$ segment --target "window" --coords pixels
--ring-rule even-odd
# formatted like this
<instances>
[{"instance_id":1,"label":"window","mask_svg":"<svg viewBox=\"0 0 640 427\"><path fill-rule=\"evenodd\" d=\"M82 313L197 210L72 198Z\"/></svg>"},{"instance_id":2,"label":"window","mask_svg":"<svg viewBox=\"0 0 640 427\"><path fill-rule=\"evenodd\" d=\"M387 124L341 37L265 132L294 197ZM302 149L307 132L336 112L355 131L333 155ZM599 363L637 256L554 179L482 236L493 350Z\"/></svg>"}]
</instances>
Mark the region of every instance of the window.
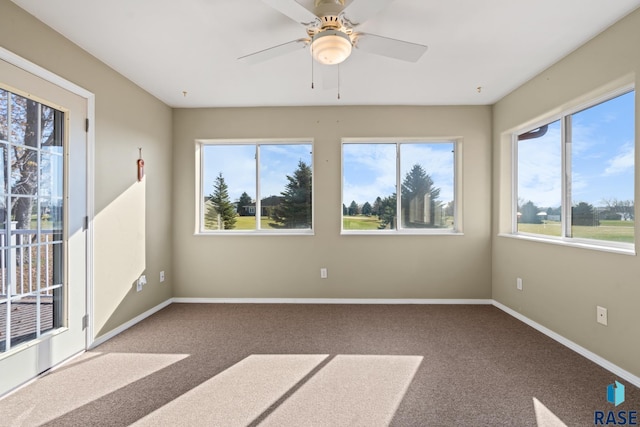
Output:
<instances>
[{"instance_id":1,"label":"window","mask_svg":"<svg viewBox=\"0 0 640 427\"><path fill-rule=\"evenodd\" d=\"M515 186L517 193L514 220L516 233L539 235L560 239L582 240L600 245L627 246L634 243L634 186L635 106L634 91L628 89L594 102L585 107L567 112L535 128L519 132L514 136L515 152L517 157Z\"/></svg>"},{"instance_id":2,"label":"window","mask_svg":"<svg viewBox=\"0 0 640 427\"><path fill-rule=\"evenodd\" d=\"M311 232L313 223L312 214L312 143L307 141L198 141L198 151L200 158L200 198L199 232L206 233L302 232Z\"/></svg>"},{"instance_id":3,"label":"window","mask_svg":"<svg viewBox=\"0 0 640 427\"><path fill-rule=\"evenodd\" d=\"M394 141L344 141L342 148L343 167L342 176L342 232L389 233L407 232L416 233L451 232L456 230L455 179L455 158L457 141Z\"/></svg>"},{"instance_id":4,"label":"window","mask_svg":"<svg viewBox=\"0 0 640 427\"><path fill-rule=\"evenodd\" d=\"M63 141L64 113L38 102L0 88L0 352L5 352L16 346L61 326L63 322L63 289L64 275L63 260L64 152Z\"/></svg>"}]
</instances>

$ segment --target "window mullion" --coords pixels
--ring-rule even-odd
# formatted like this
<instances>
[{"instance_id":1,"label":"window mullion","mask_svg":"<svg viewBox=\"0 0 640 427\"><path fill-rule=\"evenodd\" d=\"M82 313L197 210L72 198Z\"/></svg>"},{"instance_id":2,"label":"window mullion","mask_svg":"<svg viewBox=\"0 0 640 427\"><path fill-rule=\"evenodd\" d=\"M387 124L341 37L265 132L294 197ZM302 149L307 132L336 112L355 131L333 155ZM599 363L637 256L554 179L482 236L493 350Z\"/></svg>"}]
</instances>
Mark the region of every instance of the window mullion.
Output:
<instances>
[{"instance_id":1,"label":"window mullion","mask_svg":"<svg viewBox=\"0 0 640 427\"><path fill-rule=\"evenodd\" d=\"M396 230L400 231L402 228L402 195L401 170L400 143L396 143L396 214L395 223Z\"/></svg>"},{"instance_id":2,"label":"window mullion","mask_svg":"<svg viewBox=\"0 0 640 427\"><path fill-rule=\"evenodd\" d=\"M511 233L518 233L518 173L518 138L516 134L513 134L512 139L512 157L511 161L512 169L512 174L511 178L512 184L512 201L511 212L512 226Z\"/></svg>"},{"instance_id":3,"label":"window mullion","mask_svg":"<svg viewBox=\"0 0 640 427\"><path fill-rule=\"evenodd\" d=\"M6 321L5 334L5 352L11 350L11 329L12 297L16 292L16 281L13 277L13 270L16 269L15 258L12 254L15 249L12 244L11 208L12 196L11 163L12 137L11 138L13 124L12 119L13 95L9 91L7 94L7 133L6 137L7 147L7 160L5 163L6 172L7 190L6 202L7 216L5 223L5 246L7 251L5 255L6 277L6 287L7 301L5 321Z\"/></svg>"},{"instance_id":4,"label":"window mullion","mask_svg":"<svg viewBox=\"0 0 640 427\"><path fill-rule=\"evenodd\" d=\"M31 262L33 255L33 251L35 248L36 256L35 292L36 302L36 337L40 337L41 333L41 295L40 290L41 286L40 277L41 263L40 259L41 237L42 232L41 215L40 194L42 182L41 181L42 154L41 150L42 136L42 123L43 107L39 104L37 120L37 127L36 158L37 163L35 200L36 208L36 247L28 247L29 258ZM30 283L32 281L33 271L32 265L30 261L29 266ZM34 292L33 286L29 291Z\"/></svg>"},{"instance_id":5,"label":"window mullion","mask_svg":"<svg viewBox=\"0 0 640 427\"><path fill-rule=\"evenodd\" d=\"M200 223L199 228L200 233L206 229L205 220L206 204L205 200L206 196L206 192L204 178L204 173L203 173L205 164L204 159L204 153L203 151L204 147L204 143L199 143L198 149L199 161L199 179L200 185L199 194L197 194L200 206L199 219Z\"/></svg>"},{"instance_id":6,"label":"window mullion","mask_svg":"<svg viewBox=\"0 0 640 427\"><path fill-rule=\"evenodd\" d=\"M562 229L562 237L572 237L571 229L572 211L572 124L571 115L563 116L561 123L562 129L562 148L561 152L562 160L562 207L561 205L562 219L561 225Z\"/></svg>"},{"instance_id":7,"label":"window mullion","mask_svg":"<svg viewBox=\"0 0 640 427\"><path fill-rule=\"evenodd\" d=\"M260 186L260 145L256 144L255 148L256 172L255 176L256 182L256 201L255 206L256 206L255 210L256 230L261 230L261 200L260 193L261 195Z\"/></svg>"}]
</instances>

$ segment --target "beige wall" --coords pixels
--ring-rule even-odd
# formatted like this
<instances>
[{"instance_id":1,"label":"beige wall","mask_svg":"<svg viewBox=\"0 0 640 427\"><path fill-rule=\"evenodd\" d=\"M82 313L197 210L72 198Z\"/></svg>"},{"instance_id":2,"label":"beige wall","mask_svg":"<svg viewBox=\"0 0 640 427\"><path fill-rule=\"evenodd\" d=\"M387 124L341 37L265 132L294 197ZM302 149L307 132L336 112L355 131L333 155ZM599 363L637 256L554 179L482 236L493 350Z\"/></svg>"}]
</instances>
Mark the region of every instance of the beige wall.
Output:
<instances>
[{"instance_id":1,"label":"beige wall","mask_svg":"<svg viewBox=\"0 0 640 427\"><path fill-rule=\"evenodd\" d=\"M294 108L181 109L174 111L174 252L175 296L221 298L235 297L258 298L490 298L490 153L491 107L309 107ZM463 137L463 170L464 236L340 236L341 185L341 137L390 137ZM195 138L280 138L310 137L314 139L315 236L195 236ZM328 267L329 279L319 279L320 267Z\"/></svg>"},{"instance_id":2,"label":"beige wall","mask_svg":"<svg viewBox=\"0 0 640 427\"><path fill-rule=\"evenodd\" d=\"M18 55L94 93L96 101L95 130L95 240L94 327L96 336L101 335L168 299L172 296L171 247L171 109L62 37L7 0L0 0L0 45ZM138 147L142 147L146 163L147 177L141 184L136 181L136 160L138 156ZM135 279L142 273L147 273L150 284L137 294L132 286ZM167 274L167 281L160 286L158 276L163 268Z\"/></svg>"},{"instance_id":3,"label":"beige wall","mask_svg":"<svg viewBox=\"0 0 640 427\"><path fill-rule=\"evenodd\" d=\"M494 196L493 239L493 298L500 302L636 375L640 375L640 342L638 338L640 287L640 261L637 256L619 254L539 243L498 236L499 232L509 232L511 194L509 130L584 99L588 95L632 81L638 86L637 75L640 71L640 52L636 43L640 38L640 9L558 63L506 97L494 106L493 123L494 136L493 159ZM605 327L596 323L596 305L608 308L609 325ZM636 136L640 118L639 98L636 94ZM516 291L516 277L523 278L524 291ZM636 173L636 201L640 184ZM636 166L640 163L636 148Z\"/></svg>"}]
</instances>

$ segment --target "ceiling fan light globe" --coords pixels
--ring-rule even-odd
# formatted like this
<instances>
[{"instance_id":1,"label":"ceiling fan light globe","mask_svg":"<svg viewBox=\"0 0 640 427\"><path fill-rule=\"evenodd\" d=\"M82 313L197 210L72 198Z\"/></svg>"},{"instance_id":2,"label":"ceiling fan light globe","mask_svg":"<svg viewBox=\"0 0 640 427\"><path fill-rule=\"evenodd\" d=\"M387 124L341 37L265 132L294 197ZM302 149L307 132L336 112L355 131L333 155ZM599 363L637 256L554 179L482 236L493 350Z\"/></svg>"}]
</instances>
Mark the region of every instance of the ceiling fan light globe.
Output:
<instances>
[{"instance_id":1,"label":"ceiling fan light globe","mask_svg":"<svg viewBox=\"0 0 640 427\"><path fill-rule=\"evenodd\" d=\"M343 32L335 30L326 30L315 35L312 40L311 47L311 52L314 59L321 64L330 65L340 64L350 56L352 49L352 42L348 35Z\"/></svg>"}]
</instances>

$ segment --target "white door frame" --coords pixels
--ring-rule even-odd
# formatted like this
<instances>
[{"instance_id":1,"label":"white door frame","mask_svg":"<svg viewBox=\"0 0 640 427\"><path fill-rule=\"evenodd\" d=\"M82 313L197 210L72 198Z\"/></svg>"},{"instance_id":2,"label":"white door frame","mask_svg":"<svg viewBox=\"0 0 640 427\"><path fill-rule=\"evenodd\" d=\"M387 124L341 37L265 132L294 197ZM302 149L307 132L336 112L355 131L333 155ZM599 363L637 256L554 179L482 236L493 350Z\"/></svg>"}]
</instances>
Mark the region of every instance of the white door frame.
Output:
<instances>
[{"instance_id":1,"label":"white door frame","mask_svg":"<svg viewBox=\"0 0 640 427\"><path fill-rule=\"evenodd\" d=\"M94 339L93 329L93 314L94 310L93 297L94 272L93 265L94 242L93 223L95 211L94 205L95 167L95 95L91 92L27 60L0 46L0 59L47 81L72 93L86 99L87 105L87 120L88 118L86 157L87 178L86 211L88 216L86 235L86 290L86 313L88 317L85 333L85 350L91 347Z\"/></svg>"}]
</instances>

